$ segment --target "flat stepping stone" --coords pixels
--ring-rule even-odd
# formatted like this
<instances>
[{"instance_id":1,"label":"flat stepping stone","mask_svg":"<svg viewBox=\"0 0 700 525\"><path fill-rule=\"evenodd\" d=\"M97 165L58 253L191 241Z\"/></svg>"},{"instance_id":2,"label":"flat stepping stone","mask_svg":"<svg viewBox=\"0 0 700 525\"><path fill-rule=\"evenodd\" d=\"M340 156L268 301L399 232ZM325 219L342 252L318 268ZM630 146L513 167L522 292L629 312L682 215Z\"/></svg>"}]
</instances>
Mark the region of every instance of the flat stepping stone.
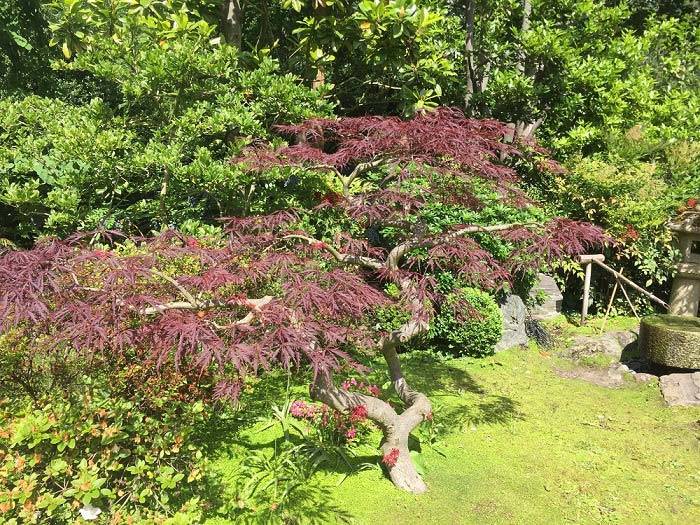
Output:
<instances>
[{"instance_id":1,"label":"flat stepping stone","mask_svg":"<svg viewBox=\"0 0 700 525\"><path fill-rule=\"evenodd\" d=\"M556 369L555 372L561 377L569 379L578 379L604 387L611 388L617 388L623 385L624 381L622 370L615 366L601 369L599 368L579 367L569 370L564 370Z\"/></svg>"},{"instance_id":2,"label":"flat stepping stone","mask_svg":"<svg viewBox=\"0 0 700 525\"><path fill-rule=\"evenodd\" d=\"M672 406L700 406L700 372L692 373L676 373L665 375L660 378L660 386L667 405Z\"/></svg>"}]
</instances>

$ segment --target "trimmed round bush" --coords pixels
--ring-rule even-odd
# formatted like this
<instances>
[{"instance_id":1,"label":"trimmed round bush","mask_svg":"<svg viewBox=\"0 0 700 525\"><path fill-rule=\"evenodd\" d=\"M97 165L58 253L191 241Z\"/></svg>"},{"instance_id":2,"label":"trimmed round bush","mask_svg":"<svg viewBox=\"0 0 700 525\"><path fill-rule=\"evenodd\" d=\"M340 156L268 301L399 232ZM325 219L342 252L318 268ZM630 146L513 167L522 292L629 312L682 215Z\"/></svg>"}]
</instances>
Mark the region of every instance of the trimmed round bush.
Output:
<instances>
[{"instance_id":1,"label":"trimmed round bush","mask_svg":"<svg viewBox=\"0 0 700 525\"><path fill-rule=\"evenodd\" d=\"M463 287L447 295L433 323L431 334L435 341L442 345L452 353L459 356L467 356L480 357L493 354L502 333L503 319L500 309L493 297L489 294L476 288Z\"/></svg>"}]
</instances>

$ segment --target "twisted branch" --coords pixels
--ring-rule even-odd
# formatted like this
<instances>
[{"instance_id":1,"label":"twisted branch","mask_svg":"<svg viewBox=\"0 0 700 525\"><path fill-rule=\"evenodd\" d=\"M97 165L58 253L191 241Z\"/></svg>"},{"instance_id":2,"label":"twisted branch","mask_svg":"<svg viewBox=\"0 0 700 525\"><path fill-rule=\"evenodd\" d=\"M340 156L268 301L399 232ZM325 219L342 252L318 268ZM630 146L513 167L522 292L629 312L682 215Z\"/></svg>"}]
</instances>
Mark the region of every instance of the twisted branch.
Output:
<instances>
[{"instance_id":1,"label":"twisted branch","mask_svg":"<svg viewBox=\"0 0 700 525\"><path fill-rule=\"evenodd\" d=\"M316 244L328 252L339 262L346 264L351 264L365 267L369 269L377 270L383 268L384 264L379 260L371 257L359 256L341 252L331 245L315 238L308 236L297 234L290 234L283 237L285 239L297 239L306 241L311 245Z\"/></svg>"}]
</instances>

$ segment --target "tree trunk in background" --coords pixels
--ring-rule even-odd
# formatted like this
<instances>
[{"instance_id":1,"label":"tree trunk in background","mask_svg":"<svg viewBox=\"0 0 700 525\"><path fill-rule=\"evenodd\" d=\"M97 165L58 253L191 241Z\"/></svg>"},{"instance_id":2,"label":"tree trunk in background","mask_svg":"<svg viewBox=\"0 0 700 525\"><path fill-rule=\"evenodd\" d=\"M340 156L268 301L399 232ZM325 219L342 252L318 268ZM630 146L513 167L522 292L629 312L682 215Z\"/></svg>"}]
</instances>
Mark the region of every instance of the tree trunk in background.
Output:
<instances>
[{"instance_id":1,"label":"tree trunk in background","mask_svg":"<svg viewBox=\"0 0 700 525\"><path fill-rule=\"evenodd\" d=\"M323 65L319 65L317 69L317 73L315 78L312 82L312 89L317 89L321 86L325 84L325 70Z\"/></svg>"},{"instance_id":2,"label":"tree trunk in background","mask_svg":"<svg viewBox=\"0 0 700 525\"><path fill-rule=\"evenodd\" d=\"M532 10L532 6L530 0L523 0L522 5L523 12L520 31L521 35L528 31L530 27L530 19ZM516 66L521 73L525 73L525 53L521 50L519 56L518 62Z\"/></svg>"},{"instance_id":3,"label":"tree trunk in background","mask_svg":"<svg viewBox=\"0 0 700 525\"><path fill-rule=\"evenodd\" d=\"M492 65L484 50L478 46L479 38L477 21L485 16L483 12L483 5L478 4L478 0L465 0L464 5L466 32L465 39L466 85L464 101L466 113L472 116L489 117L491 112L490 108L482 104L478 107L474 107L473 97L486 91L488 84Z\"/></svg>"},{"instance_id":4,"label":"tree trunk in background","mask_svg":"<svg viewBox=\"0 0 700 525\"><path fill-rule=\"evenodd\" d=\"M470 103L478 83L475 77L474 56L473 58L474 50L473 46L474 32L474 4L473 0L467 0L466 7L466 22L467 28L465 46L465 51L467 66L467 79L465 101L465 107L468 111Z\"/></svg>"},{"instance_id":5,"label":"tree trunk in background","mask_svg":"<svg viewBox=\"0 0 700 525\"><path fill-rule=\"evenodd\" d=\"M545 117L541 117L533 122L528 122L518 121L513 126L513 135L510 141L513 142L520 140L527 141L533 138L536 130L542 123ZM532 4L530 0L522 0L522 15L520 31L521 36L529 30L531 25ZM522 74L528 76L535 77L534 67L526 68L526 57L525 52L521 49L519 53L516 69Z\"/></svg>"},{"instance_id":6,"label":"tree trunk in background","mask_svg":"<svg viewBox=\"0 0 700 525\"><path fill-rule=\"evenodd\" d=\"M220 20L221 30L226 42L240 49L242 44L242 15L241 0L224 0L221 9L221 16Z\"/></svg>"},{"instance_id":7,"label":"tree trunk in background","mask_svg":"<svg viewBox=\"0 0 700 525\"><path fill-rule=\"evenodd\" d=\"M313 6L314 16L316 18L321 18L327 16L328 12L328 8L324 0L314 0ZM321 86L325 84L325 67L322 63L317 66L316 78L312 82L312 88L317 89Z\"/></svg>"}]
</instances>

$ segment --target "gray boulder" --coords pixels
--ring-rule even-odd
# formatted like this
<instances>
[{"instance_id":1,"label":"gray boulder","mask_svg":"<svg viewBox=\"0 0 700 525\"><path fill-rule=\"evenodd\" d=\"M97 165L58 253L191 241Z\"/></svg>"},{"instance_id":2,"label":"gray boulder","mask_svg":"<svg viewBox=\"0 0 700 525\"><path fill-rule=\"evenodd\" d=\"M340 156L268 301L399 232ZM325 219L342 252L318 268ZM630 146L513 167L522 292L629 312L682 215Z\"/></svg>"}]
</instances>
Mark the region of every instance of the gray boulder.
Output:
<instances>
[{"instance_id":1,"label":"gray boulder","mask_svg":"<svg viewBox=\"0 0 700 525\"><path fill-rule=\"evenodd\" d=\"M660 386L667 405L672 406L700 406L700 371L693 373L676 373L662 376L660 379Z\"/></svg>"},{"instance_id":2,"label":"gray boulder","mask_svg":"<svg viewBox=\"0 0 700 525\"><path fill-rule=\"evenodd\" d=\"M574 337L568 349L567 354L572 358L577 359L588 356L601 355L605 355L618 362L622 356L623 352L628 346L636 344L637 334L633 331L615 331L599 335L587 336L582 335Z\"/></svg>"},{"instance_id":3,"label":"gray boulder","mask_svg":"<svg viewBox=\"0 0 700 525\"><path fill-rule=\"evenodd\" d=\"M500 305L501 312L503 316L503 329L501 339L497 344L495 350L497 352L520 345L527 344L528 340L525 327L525 321L527 313L527 309L524 303L520 297L516 295L509 295Z\"/></svg>"}]
</instances>

